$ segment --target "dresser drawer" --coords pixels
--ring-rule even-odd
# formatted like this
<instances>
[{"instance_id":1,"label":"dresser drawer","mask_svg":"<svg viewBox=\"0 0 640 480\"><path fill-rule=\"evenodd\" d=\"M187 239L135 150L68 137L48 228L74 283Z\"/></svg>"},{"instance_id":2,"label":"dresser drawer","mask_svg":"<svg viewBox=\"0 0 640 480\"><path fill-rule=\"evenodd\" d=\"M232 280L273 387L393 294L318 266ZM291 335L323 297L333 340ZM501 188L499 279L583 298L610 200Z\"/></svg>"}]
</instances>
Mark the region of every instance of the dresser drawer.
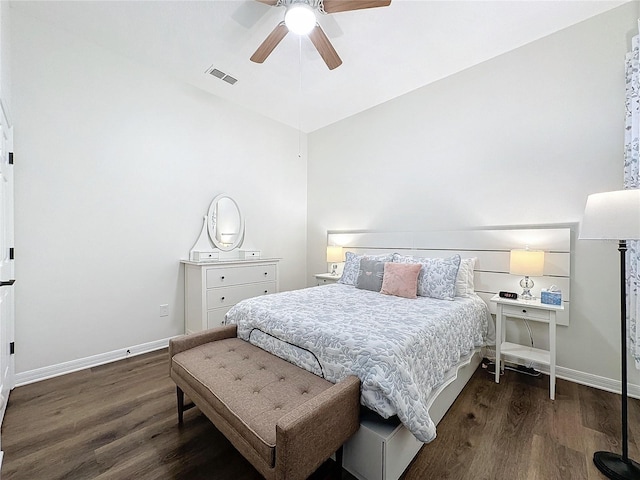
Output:
<instances>
[{"instance_id":1,"label":"dresser drawer","mask_svg":"<svg viewBox=\"0 0 640 480\"><path fill-rule=\"evenodd\" d=\"M207 289L207 309L217 308L227 306L232 306L244 299L277 292L276 291L276 282L262 282L253 284Z\"/></svg>"},{"instance_id":2,"label":"dresser drawer","mask_svg":"<svg viewBox=\"0 0 640 480\"><path fill-rule=\"evenodd\" d=\"M276 264L269 264L267 265L256 265L236 267L214 268L208 268L206 272L206 288L220 287L267 281L276 281Z\"/></svg>"},{"instance_id":3,"label":"dresser drawer","mask_svg":"<svg viewBox=\"0 0 640 480\"><path fill-rule=\"evenodd\" d=\"M550 313L548 310L544 310L533 307L510 305L503 305L502 307L504 316L519 318L536 320L537 321L550 322Z\"/></svg>"},{"instance_id":4,"label":"dresser drawer","mask_svg":"<svg viewBox=\"0 0 640 480\"><path fill-rule=\"evenodd\" d=\"M219 327L224 324L225 315L231 307L231 306L220 308L212 309L207 312L207 328L212 328Z\"/></svg>"}]
</instances>

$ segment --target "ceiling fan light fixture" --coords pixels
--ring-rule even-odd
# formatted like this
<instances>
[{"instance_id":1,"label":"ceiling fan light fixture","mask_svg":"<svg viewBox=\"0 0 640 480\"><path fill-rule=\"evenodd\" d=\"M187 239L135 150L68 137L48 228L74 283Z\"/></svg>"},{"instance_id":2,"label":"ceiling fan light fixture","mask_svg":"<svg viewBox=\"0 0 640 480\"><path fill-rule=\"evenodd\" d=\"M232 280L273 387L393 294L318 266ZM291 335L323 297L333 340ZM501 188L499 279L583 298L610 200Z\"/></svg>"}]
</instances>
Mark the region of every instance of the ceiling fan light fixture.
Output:
<instances>
[{"instance_id":1,"label":"ceiling fan light fixture","mask_svg":"<svg viewBox=\"0 0 640 480\"><path fill-rule=\"evenodd\" d=\"M311 30L315 27L316 21L315 13L309 5L301 3L290 5L285 14L285 23L290 32L300 35L305 35L311 32Z\"/></svg>"}]
</instances>

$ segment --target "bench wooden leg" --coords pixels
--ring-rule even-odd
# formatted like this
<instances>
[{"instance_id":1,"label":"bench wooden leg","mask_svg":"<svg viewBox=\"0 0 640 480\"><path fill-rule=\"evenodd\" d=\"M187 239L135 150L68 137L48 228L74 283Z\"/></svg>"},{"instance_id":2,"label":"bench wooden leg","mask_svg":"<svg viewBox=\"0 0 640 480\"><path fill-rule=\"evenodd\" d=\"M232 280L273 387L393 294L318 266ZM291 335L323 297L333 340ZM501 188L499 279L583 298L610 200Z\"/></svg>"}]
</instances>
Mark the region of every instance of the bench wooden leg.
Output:
<instances>
[{"instance_id":1,"label":"bench wooden leg","mask_svg":"<svg viewBox=\"0 0 640 480\"><path fill-rule=\"evenodd\" d=\"M176 387L177 399L178 416L178 420L179 424L183 424L184 402L184 392L179 388L181 387Z\"/></svg>"},{"instance_id":2,"label":"bench wooden leg","mask_svg":"<svg viewBox=\"0 0 640 480\"><path fill-rule=\"evenodd\" d=\"M336 463L338 471L341 471L343 467L343 446L341 446L336 452L335 456L336 460Z\"/></svg>"},{"instance_id":3,"label":"bench wooden leg","mask_svg":"<svg viewBox=\"0 0 640 480\"><path fill-rule=\"evenodd\" d=\"M195 404L192 402L186 405L185 406L184 399L184 393L180 387L176 387L177 399L178 416L178 420L179 424L183 424L183 414L185 411L195 407Z\"/></svg>"}]
</instances>

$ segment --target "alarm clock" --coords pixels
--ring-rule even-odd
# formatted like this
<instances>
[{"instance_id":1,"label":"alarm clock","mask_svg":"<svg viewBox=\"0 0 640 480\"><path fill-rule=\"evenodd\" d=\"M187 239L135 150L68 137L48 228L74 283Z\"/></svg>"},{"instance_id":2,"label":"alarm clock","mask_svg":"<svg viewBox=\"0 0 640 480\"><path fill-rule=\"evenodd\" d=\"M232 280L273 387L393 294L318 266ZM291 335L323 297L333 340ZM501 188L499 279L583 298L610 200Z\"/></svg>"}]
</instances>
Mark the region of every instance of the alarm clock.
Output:
<instances>
[{"instance_id":1,"label":"alarm clock","mask_svg":"<svg viewBox=\"0 0 640 480\"><path fill-rule=\"evenodd\" d=\"M515 300L518 298L518 294L513 292L505 291L500 291L499 293L499 297L509 299Z\"/></svg>"}]
</instances>

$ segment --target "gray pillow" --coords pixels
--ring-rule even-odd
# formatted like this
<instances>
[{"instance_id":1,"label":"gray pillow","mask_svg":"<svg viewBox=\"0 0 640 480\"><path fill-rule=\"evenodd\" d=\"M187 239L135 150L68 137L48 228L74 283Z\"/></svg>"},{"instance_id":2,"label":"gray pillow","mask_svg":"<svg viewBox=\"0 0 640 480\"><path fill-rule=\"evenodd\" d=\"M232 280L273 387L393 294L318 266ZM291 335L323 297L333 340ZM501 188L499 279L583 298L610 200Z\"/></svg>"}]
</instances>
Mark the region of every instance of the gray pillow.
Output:
<instances>
[{"instance_id":1,"label":"gray pillow","mask_svg":"<svg viewBox=\"0 0 640 480\"><path fill-rule=\"evenodd\" d=\"M393 254L367 255L357 254L350 252L346 252L346 259L342 275L338 283L349 285L356 285L357 279L359 273L360 263L360 259L380 260L378 261L388 262L392 261Z\"/></svg>"},{"instance_id":2,"label":"gray pillow","mask_svg":"<svg viewBox=\"0 0 640 480\"><path fill-rule=\"evenodd\" d=\"M356 284L356 287L360 289L364 289L377 292L380 292L383 283L384 267L384 262L362 258L360 261L359 271Z\"/></svg>"}]
</instances>

